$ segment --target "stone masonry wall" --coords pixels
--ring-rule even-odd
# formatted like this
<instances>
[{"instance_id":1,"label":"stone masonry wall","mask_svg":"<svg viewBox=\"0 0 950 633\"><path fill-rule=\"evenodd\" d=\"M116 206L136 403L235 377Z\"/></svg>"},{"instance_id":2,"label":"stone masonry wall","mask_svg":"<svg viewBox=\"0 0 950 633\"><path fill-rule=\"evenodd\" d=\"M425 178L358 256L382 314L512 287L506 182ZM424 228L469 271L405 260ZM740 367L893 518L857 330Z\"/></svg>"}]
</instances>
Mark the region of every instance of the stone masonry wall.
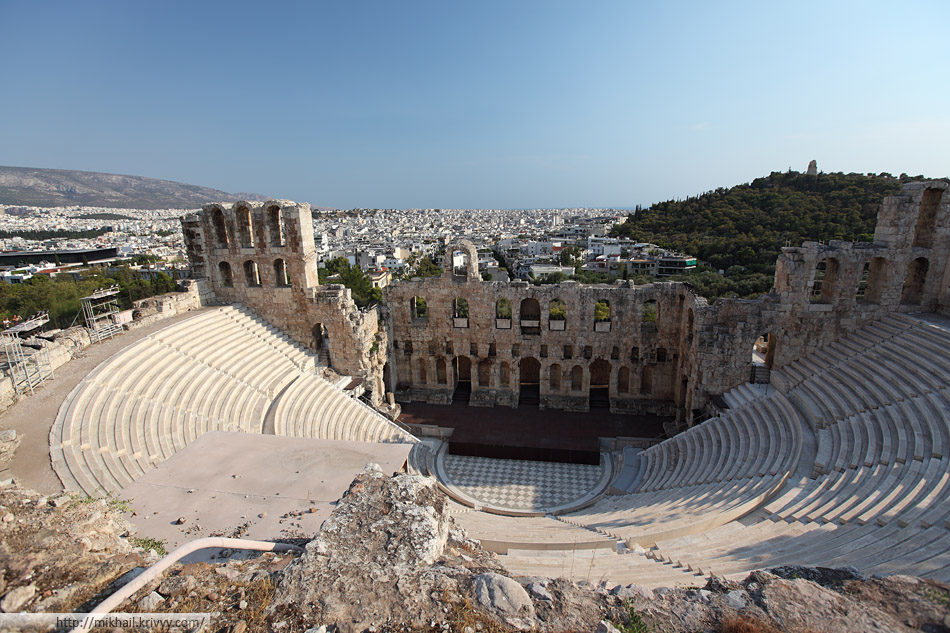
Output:
<instances>
[{"instance_id":1,"label":"stone masonry wall","mask_svg":"<svg viewBox=\"0 0 950 633\"><path fill-rule=\"evenodd\" d=\"M187 250L195 275L209 278L217 301L224 303L241 303L255 310L260 316L292 337L295 341L316 351L326 350L330 365L341 374L357 376L363 379L365 388L375 404L382 403L384 396L382 370L386 345L384 328L380 328L376 311L361 312L354 303L349 290L339 286L319 287L310 206L284 200L205 205L202 211L181 219Z\"/></svg>"},{"instance_id":2,"label":"stone masonry wall","mask_svg":"<svg viewBox=\"0 0 950 633\"><path fill-rule=\"evenodd\" d=\"M442 277L393 284L384 289L380 311L361 313L341 286L318 287L309 206L285 201L207 205L201 213L181 220L188 251L196 276L209 276L218 301L245 303L303 344L328 345L332 364L339 372L363 376L377 401L389 390L405 401L451 403L461 382L470 384L469 403L473 406L534 406L579 411L606 405L616 412L674 414L687 422L714 396L750 379L752 347L759 336L769 335L768 364L777 369L892 311L950 311L950 186L947 182L907 183L899 195L884 199L873 243L806 242L800 247L781 249L772 292L756 300L720 299L710 305L685 283L581 285L574 282L537 286L522 282L481 282L475 247L464 239L448 248ZM260 283L249 283L244 267L248 261L258 267ZM564 320L551 319L551 306L564 301ZM274 260L283 260L290 284L282 284ZM454 255L461 254L467 263L458 270L453 268ZM607 302L607 310L594 317L597 302ZM326 329L326 339L314 333L318 322ZM231 284L221 263L230 266Z\"/></svg>"}]
</instances>

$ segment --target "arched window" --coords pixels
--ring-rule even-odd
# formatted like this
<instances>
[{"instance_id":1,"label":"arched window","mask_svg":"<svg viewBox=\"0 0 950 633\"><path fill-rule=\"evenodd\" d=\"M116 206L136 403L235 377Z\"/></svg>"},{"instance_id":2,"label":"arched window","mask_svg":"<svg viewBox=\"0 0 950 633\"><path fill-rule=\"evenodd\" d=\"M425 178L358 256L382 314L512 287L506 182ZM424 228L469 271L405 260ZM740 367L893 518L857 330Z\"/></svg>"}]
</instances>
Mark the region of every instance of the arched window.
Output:
<instances>
[{"instance_id":1,"label":"arched window","mask_svg":"<svg viewBox=\"0 0 950 633\"><path fill-rule=\"evenodd\" d=\"M274 263L274 271L277 285L282 287L289 286L290 282L287 273L285 263L283 259L276 259Z\"/></svg>"},{"instance_id":2,"label":"arched window","mask_svg":"<svg viewBox=\"0 0 950 633\"><path fill-rule=\"evenodd\" d=\"M813 282L811 298L812 302L821 303L833 303L839 268L838 260L829 257L819 262L816 266Z\"/></svg>"},{"instance_id":3,"label":"arched window","mask_svg":"<svg viewBox=\"0 0 950 633\"><path fill-rule=\"evenodd\" d=\"M549 328L552 330L564 330L566 326L566 303L557 297L549 302Z\"/></svg>"},{"instance_id":4,"label":"arched window","mask_svg":"<svg viewBox=\"0 0 950 633\"><path fill-rule=\"evenodd\" d=\"M242 206L237 209L235 213L237 220L238 232L239 238L242 248L249 248L253 247L253 234L251 224L251 213L249 207Z\"/></svg>"},{"instance_id":5,"label":"arched window","mask_svg":"<svg viewBox=\"0 0 950 633\"><path fill-rule=\"evenodd\" d=\"M266 217L269 236L271 246L279 247L284 246L284 238L281 217L281 208L276 206L270 206L266 212Z\"/></svg>"},{"instance_id":6,"label":"arched window","mask_svg":"<svg viewBox=\"0 0 950 633\"><path fill-rule=\"evenodd\" d=\"M550 390L556 392L561 390L561 374L562 370L560 364L553 364L549 369L549 384Z\"/></svg>"},{"instance_id":7,"label":"arched window","mask_svg":"<svg viewBox=\"0 0 950 633\"><path fill-rule=\"evenodd\" d=\"M641 372L641 376L640 393L646 395L652 394L653 390L653 371L652 367L644 367Z\"/></svg>"},{"instance_id":8,"label":"arched window","mask_svg":"<svg viewBox=\"0 0 950 633\"><path fill-rule=\"evenodd\" d=\"M224 287L233 287L233 278L231 266L228 262L222 261L218 265L221 282Z\"/></svg>"},{"instance_id":9,"label":"arched window","mask_svg":"<svg viewBox=\"0 0 950 633\"><path fill-rule=\"evenodd\" d=\"M621 366L617 375L617 393L629 393L629 369L625 366Z\"/></svg>"},{"instance_id":10,"label":"arched window","mask_svg":"<svg viewBox=\"0 0 950 633\"><path fill-rule=\"evenodd\" d=\"M244 267L245 281L246 285L252 287L257 287L261 286L261 283L259 271L257 264L251 260L247 260L242 267Z\"/></svg>"},{"instance_id":11,"label":"arched window","mask_svg":"<svg viewBox=\"0 0 950 633\"><path fill-rule=\"evenodd\" d=\"M929 269L929 262L926 258L920 257L913 260L908 267L904 282L901 299L902 303L913 304L921 304L924 287Z\"/></svg>"},{"instance_id":12,"label":"arched window","mask_svg":"<svg viewBox=\"0 0 950 633\"><path fill-rule=\"evenodd\" d=\"M462 318L467 319L469 316L469 304L466 299L459 297L454 300L453 307L453 316L456 318Z\"/></svg>"},{"instance_id":13,"label":"arched window","mask_svg":"<svg viewBox=\"0 0 950 633\"><path fill-rule=\"evenodd\" d=\"M229 244L225 220L223 212L220 208L214 208L212 212L212 222L216 239L216 245L220 248L227 248Z\"/></svg>"},{"instance_id":14,"label":"arched window","mask_svg":"<svg viewBox=\"0 0 950 633\"><path fill-rule=\"evenodd\" d=\"M427 304L424 298L417 296L412 298L410 303L411 317L414 319L427 319L428 317Z\"/></svg>"},{"instance_id":15,"label":"arched window","mask_svg":"<svg viewBox=\"0 0 950 633\"><path fill-rule=\"evenodd\" d=\"M501 298L496 301L496 319L511 319L512 315L512 305L510 300L506 298Z\"/></svg>"},{"instance_id":16,"label":"arched window","mask_svg":"<svg viewBox=\"0 0 950 633\"><path fill-rule=\"evenodd\" d=\"M880 304L882 299L887 277L888 263L886 259L880 257L876 257L871 259L867 266L866 291L863 298L866 303Z\"/></svg>"},{"instance_id":17,"label":"arched window","mask_svg":"<svg viewBox=\"0 0 950 633\"><path fill-rule=\"evenodd\" d=\"M520 318L522 322L528 321L536 325L540 320L540 303L535 299L531 298L523 299L520 305Z\"/></svg>"},{"instance_id":18,"label":"arched window","mask_svg":"<svg viewBox=\"0 0 950 633\"><path fill-rule=\"evenodd\" d=\"M532 298L528 298L521 301L519 315L522 334L529 335L540 335L540 305L537 299Z\"/></svg>"},{"instance_id":19,"label":"arched window","mask_svg":"<svg viewBox=\"0 0 950 633\"><path fill-rule=\"evenodd\" d=\"M443 385L447 384L447 377L446 364L445 359L441 357L437 359L436 364L437 380L438 384Z\"/></svg>"},{"instance_id":20,"label":"arched window","mask_svg":"<svg viewBox=\"0 0 950 633\"><path fill-rule=\"evenodd\" d=\"M491 365L490 361L488 359L484 359L479 362L478 369L478 382L480 387L489 388L491 387L490 381Z\"/></svg>"},{"instance_id":21,"label":"arched window","mask_svg":"<svg viewBox=\"0 0 950 633\"><path fill-rule=\"evenodd\" d=\"M611 313L609 301L605 299L601 299L595 303L594 312L594 322L609 322L611 319Z\"/></svg>"},{"instance_id":22,"label":"arched window","mask_svg":"<svg viewBox=\"0 0 950 633\"><path fill-rule=\"evenodd\" d=\"M918 210L918 216L915 228L913 247L932 248L934 235L936 228L936 218L943 191L935 188L929 188L924 191Z\"/></svg>"},{"instance_id":23,"label":"arched window","mask_svg":"<svg viewBox=\"0 0 950 633\"><path fill-rule=\"evenodd\" d=\"M572 368L571 375L571 389L574 391L581 391L583 387L583 370L580 365L576 365Z\"/></svg>"},{"instance_id":24,"label":"arched window","mask_svg":"<svg viewBox=\"0 0 950 633\"><path fill-rule=\"evenodd\" d=\"M641 307L641 324L657 324L659 313L656 301L650 300L643 303Z\"/></svg>"}]
</instances>

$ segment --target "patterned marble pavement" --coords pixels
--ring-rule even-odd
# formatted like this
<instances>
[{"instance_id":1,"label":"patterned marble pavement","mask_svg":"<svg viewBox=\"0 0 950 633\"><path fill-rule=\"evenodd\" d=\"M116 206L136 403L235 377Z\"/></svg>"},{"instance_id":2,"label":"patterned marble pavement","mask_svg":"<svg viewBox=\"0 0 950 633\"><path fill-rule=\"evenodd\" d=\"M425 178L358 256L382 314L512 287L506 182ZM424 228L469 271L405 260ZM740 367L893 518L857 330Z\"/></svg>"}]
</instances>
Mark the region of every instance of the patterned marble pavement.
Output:
<instances>
[{"instance_id":1,"label":"patterned marble pavement","mask_svg":"<svg viewBox=\"0 0 950 633\"><path fill-rule=\"evenodd\" d=\"M445 485L458 491L484 505L519 511L541 511L569 503L595 491L604 476L604 465L589 465L521 460L491 459L487 458L442 454L440 463Z\"/></svg>"}]
</instances>

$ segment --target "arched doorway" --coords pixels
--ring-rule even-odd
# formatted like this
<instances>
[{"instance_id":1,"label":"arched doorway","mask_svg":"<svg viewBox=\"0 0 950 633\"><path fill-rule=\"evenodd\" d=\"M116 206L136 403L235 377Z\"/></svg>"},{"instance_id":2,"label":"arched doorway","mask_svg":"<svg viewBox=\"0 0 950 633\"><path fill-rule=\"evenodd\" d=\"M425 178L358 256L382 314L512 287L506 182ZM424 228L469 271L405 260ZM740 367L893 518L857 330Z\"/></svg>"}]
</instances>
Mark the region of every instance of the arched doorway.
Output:
<instances>
[{"instance_id":1,"label":"arched doorway","mask_svg":"<svg viewBox=\"0 0 950 633\"><path fill-rule=\"evenodd\" d=\"M453 401L464 402L468 402L472 391L471 378L471 359L467 356L458 356L453 359L453 367L455 382L455 389L453 395Z\"/></svg>"},{"instance_id":2,"label":"arched doorway","mask_svg":"<svg viewBox=\"0 0 950 633\"><path fill-rule=\"evenodd\" d=\"M774 360L776 344L776 337L773 333L767 332L756 338L753 345L751 361L751 368L750 381L759 384L767 384L770 380L770 370L773 364Z\"/></svg>"},{"instance_id":3,"label":"arched doorway","mask_svg":"<svg viewBox=\"0 0 950 633\"><path fill-rule=\"evenodd\" d=\"M609 392L609 388L611 369L610 364L606 361L602 359L595 359L590 365L590 374L589 405L591 409L609 409L610 405Z\"/></svg>"},{"instance_id":4,"label":"arched doorway","mask_svg":"<svg viewBox=\"0 0 950 633\"><path fill-rule=\"evenodd\" d=\"M902 293L901 302L905 304L919 305L921 303L924 287L929 269L929 262L926 258L920 257L915 259L909 264L905 278Z\"/></svg>"},{"instance_id":5,"label":"arched doorway","mask_svg":"<svg viewBox=\"0 0 950 633\"><path fill-rule=\"evenodd\" d=\"M519 367L519 384L520 388L519 405L529 405L536 406L540 404L540 363L536 358L530 357L525 357L520 360Z\"/></svg>"},{"instance_id":6,"label":"arched doorway","mask_svg":"<svg viewBox=\"0 0 950 633\"><path fill-rule=\"evenodd\" d=\"M326 331L322 323L316 323L311 330L311 350L318 351L325 348L327 337Z\"/></svg>"}]
</instances>

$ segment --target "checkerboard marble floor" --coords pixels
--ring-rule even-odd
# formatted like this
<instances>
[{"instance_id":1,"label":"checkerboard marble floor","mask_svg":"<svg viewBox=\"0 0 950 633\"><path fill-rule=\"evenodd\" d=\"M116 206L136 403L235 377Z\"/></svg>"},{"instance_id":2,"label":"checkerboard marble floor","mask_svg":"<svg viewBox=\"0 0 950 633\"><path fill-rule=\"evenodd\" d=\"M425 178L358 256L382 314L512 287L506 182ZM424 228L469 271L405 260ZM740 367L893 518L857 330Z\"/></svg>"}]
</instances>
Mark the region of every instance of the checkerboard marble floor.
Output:
<instances>
[{"instance_id":1,"label":"checkerboard marble floor","mask_svg":"<svg viewBox=\"0 0 950 633\"><path fill-rule=\"evenodd\" d=\"M596 488L604 473L604 465L589 465L519 460L494 459L446 454L441 456L441 471L448 480L442 483L486 505L512 510L527 511L541 511L569 503L586 495Z\"/></svg>"}]
</instances>

